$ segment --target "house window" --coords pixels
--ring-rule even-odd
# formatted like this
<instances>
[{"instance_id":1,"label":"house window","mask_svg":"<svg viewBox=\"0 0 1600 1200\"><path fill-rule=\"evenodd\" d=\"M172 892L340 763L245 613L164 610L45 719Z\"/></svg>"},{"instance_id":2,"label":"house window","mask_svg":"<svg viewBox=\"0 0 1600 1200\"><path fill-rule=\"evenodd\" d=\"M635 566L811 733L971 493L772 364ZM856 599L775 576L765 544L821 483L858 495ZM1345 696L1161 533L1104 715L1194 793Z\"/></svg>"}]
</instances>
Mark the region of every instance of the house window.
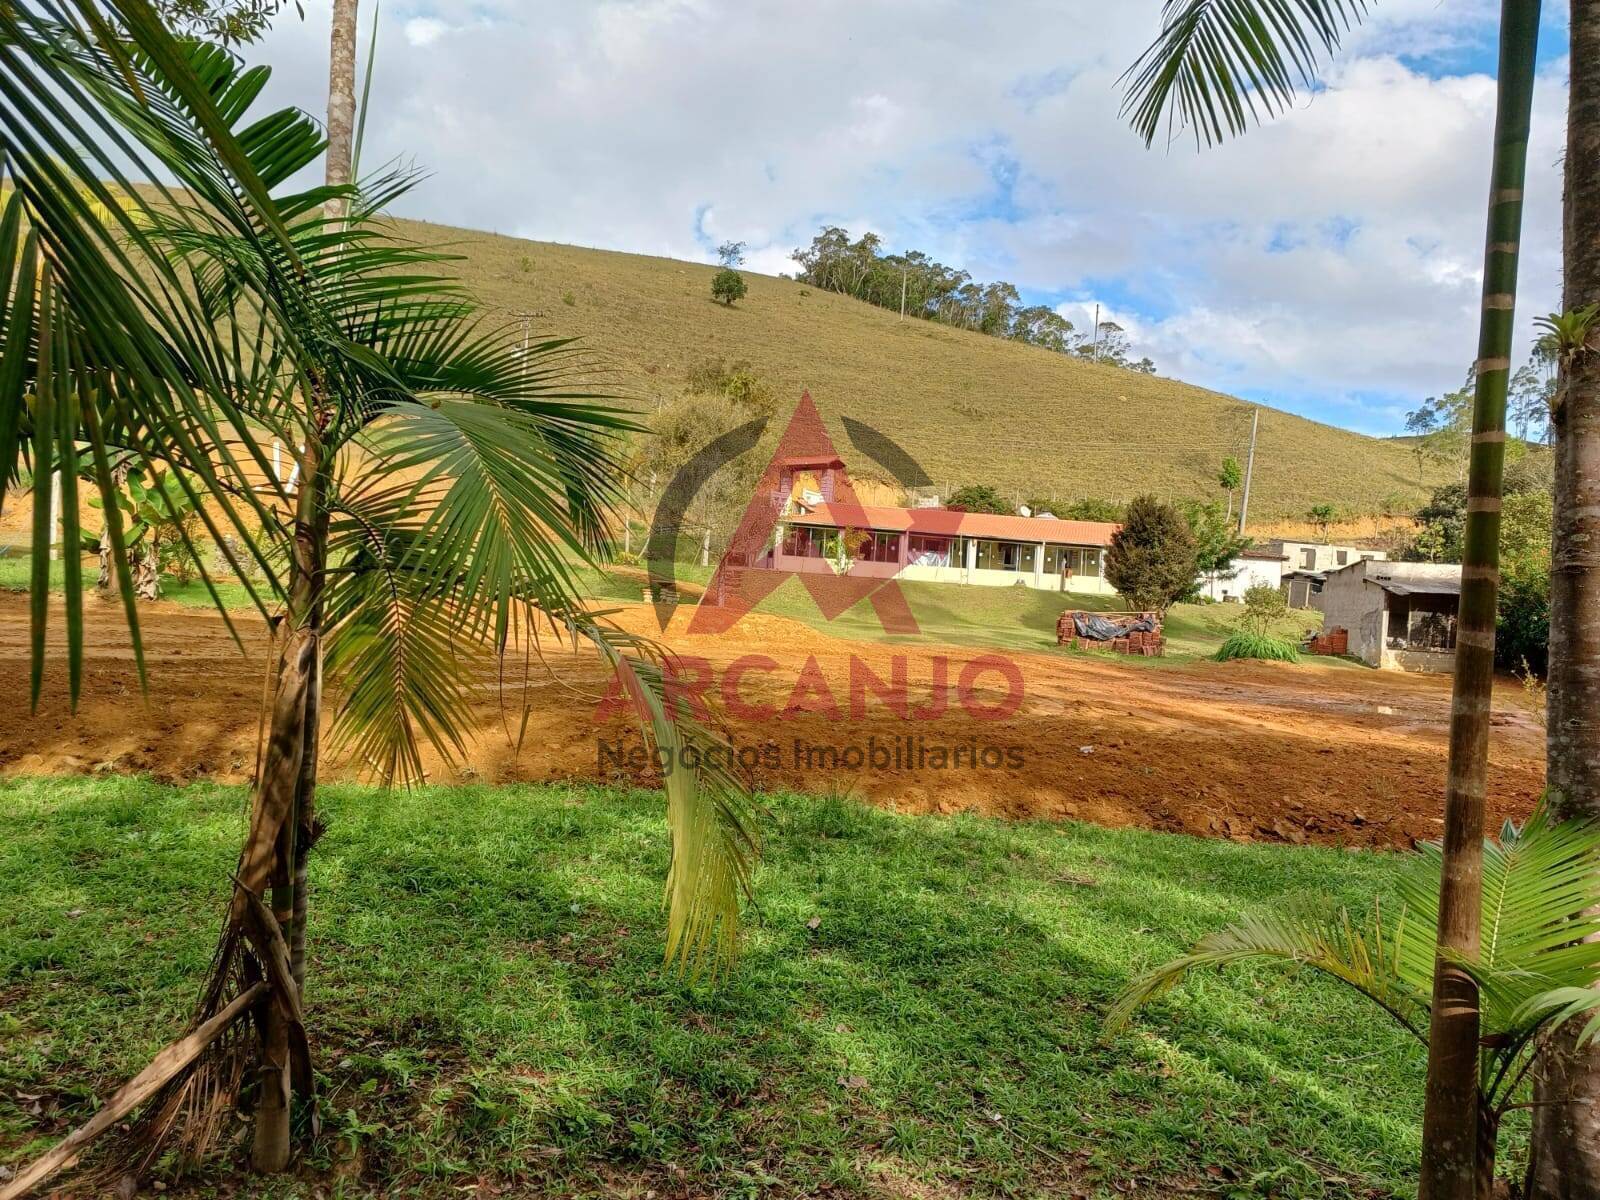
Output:
<instances>
[{"instance_id":1,"label":"house window","mask_svg":"<svg viewBox=\"0 0 1600 1200\"><path fill-rule=\"evenodd\" d=\"M896 533L874 532L861 538L857 558L863 561L882 562L899 562L900 535Z\"/></svg>"},{"instance_id":2,"label":"house window","mask_svg":"<svg viewBox=\"0 0 1600 1200\"><path fill-rule=\"evenodd\" d=\"M978 540L977 545L977 568L982 569L1033 574L1038 548L1035 544L985 540Z\"/></svg>"},{"instance_id":3,"label":"house window","mask_svg":"<svg viewBox=\"0 0 1600 1200\"><path fill-rule=\"evenodd\" d=\"M1306 547L1301 550L1302 558L1302 569L1311 570L1315 569L1316 561L1316 550L1312 547Z\"/></svg>"},{"instance_id":4,"label":"house window","mask_svg":"<svg viewBox=\"0 0 1600 1200\"><path fill-rule=\"evenodd\" d=\"M1338 550L1336 556L1338 565L1342 566L1348 564L1349 559L1348 552L1344 550Z\"/></svg>"},{"instance_id":5,"label":"house window","mask_svg":"<svg viewBox=\"0 0 1600 1200\"><path fill-rule=\"evenodd\" d=\"M838 530L818 529L802 526L789 528L784 537L783 553L789 556L807 558L832 558L836 556L838 547Z\"/></svg>"},{"instance_id":6,"label":"house window","mask_svg":"<svg viewBox=\"0 0 1600 1200\"><path fill-rule=\"evenodd\" d=\"M1085 576L1094 577L1099 575L1099 550L1095 548L1063 546L1046 546L1044 560L1044 575L1053 578L1060 578L1064 572L1071 576Z\"/></svg>"},{"instance_id":7,"label":"house window","mask_svg":"<svg viewBox=\"0 0 1600 1200\"><path fill-rule=\"evenodd\" d=\"M812 532L811 528L790 526L785 533L782 546L783 555L795 557L811 557L813 544Z\"/></svg>"},{"instance_id":8,"label":"house window","mask_svg":"<svg viewBox=\"0 0 1600 1200\"><path fill-rule=\"evenodd\" d=\"M908 562L914 565L943 567L961 564L959 556L953 556L953 538L919 534L910 534L908 542Z\"/></svg>"}]
</instances>

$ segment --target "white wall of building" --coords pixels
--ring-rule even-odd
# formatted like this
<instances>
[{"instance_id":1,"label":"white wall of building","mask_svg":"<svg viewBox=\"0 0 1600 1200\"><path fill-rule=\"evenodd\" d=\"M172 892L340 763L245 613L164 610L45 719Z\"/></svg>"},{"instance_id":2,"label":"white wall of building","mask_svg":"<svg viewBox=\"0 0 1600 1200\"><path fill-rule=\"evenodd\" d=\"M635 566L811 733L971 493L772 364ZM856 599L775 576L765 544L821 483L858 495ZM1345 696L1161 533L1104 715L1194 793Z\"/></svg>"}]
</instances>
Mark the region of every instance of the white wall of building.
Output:
<instances>
[{"instance_id":1,"label":"white wall of building","mask_svg":"<svg viewBox=\"0 0 1600 1200\"><path fill-rule=\"evenodd\" d=\"M1201 594L1217 601L1241 600L1247 588L1260 585L1279 587L1287 564L1279 560L1244 557L1236 557L1230 561L1228 571L1205 581L1200 590Z\"/></svg>"}]
</instances>

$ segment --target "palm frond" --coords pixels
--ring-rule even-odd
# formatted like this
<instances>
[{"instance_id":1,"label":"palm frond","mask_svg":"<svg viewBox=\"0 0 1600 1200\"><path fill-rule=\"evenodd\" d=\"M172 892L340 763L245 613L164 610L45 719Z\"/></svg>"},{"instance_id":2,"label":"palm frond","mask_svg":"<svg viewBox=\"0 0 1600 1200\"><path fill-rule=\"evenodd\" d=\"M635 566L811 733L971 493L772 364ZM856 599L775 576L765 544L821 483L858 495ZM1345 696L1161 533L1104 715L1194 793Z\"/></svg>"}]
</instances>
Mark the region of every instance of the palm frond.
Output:
<instances>
[{"instance_id":1,"label":"palm frond","mask_svg":"<svg viewBox=\"0 0 1600 1200\"><path fill-rule=\"evenodd\" d=\"M1136 1008L1177 986L1189 972L1201 967L1220 967L1247 960L1265 959L1306 966L1344 982L1385 1009L1419 1039L1425 1038L1431 979L1432 925L1420 928L1402 911L1392 932L1386 931L1376 911L1370 929L1358 929L1345 911L1322 924L1255 915L1202 938L1188 953L1134 979L1116 998L1106 1018L1106 1028L1113 1031L1127 1024ZM1419 983L1405 964L1413 958L1408 943L1425 942L1430 948L1430 974Z\"/></svg>"},{"instance_id":2,"label":"palm frond","mask_svg":"<svg viewBox=\"0 0 1600 1200\"><path fill-rule=\"evenodd\" d=\"M1590 1017L1576 1038L1577 1045L1581 1048L1600 1038L1600 991L1590 987L1576 987L1569 986L1550 989L1526 1000L1513 1014L1512 1023L1519 1028L1547 1027L1556 1028L1581 1017Z\"/></svg>"},{"instance_id":3,"label":"palm frond","mask_svg":"<svg viewBox=\"0 0 1600 1200\"><path fill-rule=\"evenodd\" d=\"M432 569L426 544L402 528L379 525L365 515L358 498L337 500L330 531L330 555L338 567L327 596L326 668L339 698L330 732L335 743L348 747L387 783L422 779L421 746L432 745L450 761L465 755L466 700L471 691L474 659L486 655L482 639L473 637L472 611L465 609L449 579Z\"/></svg>"},{"instance_id":4,"label":"palm frond","mask_svg":"<svg viewBox=\"0 0 1600 1200\"><path fill-rule=\"evenodd\" d=\"M664 677L668 657L651 641L605 626L585 613L570 613L564 618L572 634L591 643L615 671L624 691L649 732L663 769L672 852L665 892L668 922L664 959L693 975L727 967L735 957L741 902L750 894L752 870L760 848L744 782L738 775L734 750L724 736L697 720L684 697L671 696Z\"/></svg>"},{"instance_id":5,"label":"palm frond","mask_svg":"<svg viewBox=\"0 0 1600 1200\"><path fill-rule=\"evenodd\" d=\"M1313 88L1320 58L1336 50L1343 35L1364 17L1368 0L1165 0L1160 34L1121 78L1125 93L1122 111L1147 146L1153 143L1165 122L1171 132L1190 126L1198 144L1215 144L1285 110L1293 101L1298 87Z\"/></svg>"},{"instance_id":6,"label":"palm frond","mask_svg":"<svg viewBox=\"0 0 1600 1200\"><path fill-rule=\"evenodd\" d=\"M1484 1028L1497 1032L1515 1032L1521 1027L1517 1019L1531 998L1552 989L1585 986L1600 974L1600 916L1594 912L1595 879L1600 872L1600 828L1588 822L1554 822L1541 807L1520 831L1508 824L1498 842L1485 840L1483 863L1483 908L1478 958L1461 964L1479 983ZM1437 846L1426 846L1421 855L1436 888L1443 855Z\"/></svg>"},{"instance_id":7,"label":"palm frond","mask_svg":"<svg viewBox=\"0 0 1600 1200\"><path fill-rule=\"evenodd\" d=\"M119 198L139 194L130 176L176 205L148 164L152 155L170 169L187 161L205 204L188 206L197 218L271 240L285 233L258 174L235 144L217 145L228 124L217 101L232 109L259 85L253 79L230 98L204 84L198 51L175 44L141 0L42 0L37 5L0 7L0 190L7 198L0 229L7 263L6 334L0 360L0 478L13 479L24 455L42 485L86 462L105 509L115 508L106 460L121 450L185 467L212 499L224 525L244 536L266 513L231 445L241 445L263 475L267 458L252 439L226 436L248 427L230 357L183 273L165 260L148 227ZM66 608L67 651L75 700L82 648L82 614L71 588ZM76 503L62 506L61 543L75 548L83 537ZM33 674L38 678L49 609L41 600L34 613ZM42 526L31 550L39 570L55 538ZM142 674L142 650L136 611L124 604ZM105 530L119 564L126 548L114 521ZM38 319L46 291L50 314L49 333Z\"/></svg>"}]
</instances>

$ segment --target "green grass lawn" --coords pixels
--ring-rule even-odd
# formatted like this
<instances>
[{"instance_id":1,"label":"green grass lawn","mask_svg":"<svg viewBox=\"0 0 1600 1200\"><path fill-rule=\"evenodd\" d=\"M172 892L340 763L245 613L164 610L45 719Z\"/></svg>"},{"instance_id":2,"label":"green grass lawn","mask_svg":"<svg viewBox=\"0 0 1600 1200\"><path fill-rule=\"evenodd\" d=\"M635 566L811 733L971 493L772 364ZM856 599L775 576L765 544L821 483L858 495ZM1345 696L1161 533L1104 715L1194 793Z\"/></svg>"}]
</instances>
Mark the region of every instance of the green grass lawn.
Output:
<instances>
[{"instance_id":1,"label":"green grass lawn","mask_svg":"<svg viewBox=\"0 0 1600 1200\"><path fill-rule=\"evenodd\" d=\"M331 785L322 791L331 826L315 857L310 1014L321 1073L324 1132L299 1180L248 1194L453 1196L501 1194L875 1196L1346 1196L1406 1194L1417 1148L1423 1059L1377 1012L1325 980L1254 968L1198 978L1143 1014L1130 1033L1102 1041L1101 1013L1129 973L1242 913L1341 902L1362 908L1385 882L1389 859L1372 853L1231 844L1081 825L897 816L836 798L774 798L743 959L722 984L693 986L661 970L661 892L667 857L659 795L574 787L424 788L404 793ZM0 880L0 1161L14 1165L43 1147L180 1030L209 957L246 816L242 789L200 784L181 789L121 778L0 782ZM213 1166L179 1191L199 1194L238 1183Z\"/></svg>"},{"instance_id":2,"label":"green grass lawn","mask_svg":"<svg viewBox=\"0 0 1600 1200\"><path fill-rule=\"evenodd\" d=\"M0 591L28 592L31 585L31 564L26 547L9 547L5 553L0 553ZM203 582L197 578L182 583L171 576L162 576L161 598L191 607L213 609L215 603ZM233 582L217 582L217 592L230 610L253 608L249 594L243 585ZM97 560L91 555L83 559L83 588L94 589L98 574ZM65 584L63 563L57 560L50 565L50 584L52 590L62 590Z\"/></svg>"},{"instance_id":3,"label":"green grass lawn","mask_svg":"<svg viewBox=\"0 0 1600 1200\"><path fill-rule=\"evenodd\" d=\"M863 601L829 622L799 582L790 580L759 605L757 610L788 616L835 635L877 641L931 641L1019 650L1053 650L1056 646L1055 626L1065 610L1108 611L1122 609L1126 602L1119 596L1048 592L1025 587L966 586L918 581L898 581L921 631L914 637L887 636L869 602ZM1214 654L1244 612L1241 604L1179 604L1169 610L1165 626L1166 658L1162 660L1126 660L1143 663L1176 662ZM1320 614L1299 611L1291 613L1294 638L1320 624Z\"/></svg>"}]
</instances>

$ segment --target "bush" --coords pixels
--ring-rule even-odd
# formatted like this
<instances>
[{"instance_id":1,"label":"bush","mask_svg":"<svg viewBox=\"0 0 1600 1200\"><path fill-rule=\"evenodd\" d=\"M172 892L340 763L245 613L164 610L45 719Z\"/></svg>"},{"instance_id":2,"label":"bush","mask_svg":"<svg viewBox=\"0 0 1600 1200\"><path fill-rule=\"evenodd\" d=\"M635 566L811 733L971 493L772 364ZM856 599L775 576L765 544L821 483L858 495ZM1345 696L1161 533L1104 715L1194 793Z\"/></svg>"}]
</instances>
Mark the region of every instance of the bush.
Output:
<instances>
[{"instance_id":1,"label":"bush","mask_svg":"<svg viewBox=\"0 0 1600 1200\"><path fill-rule=\"evenodd\" d=\"M1550 582L1548 566L1513 563L1503 575L1499 595L1495 650L1497 666L1505 670L1522 670L1542 678L1547 673L1548 661Z\"/></svg>"},{"instance_id":2,"label":"bush","mask_svg":"<svg viewBox=\"0 0 1600 1200\"><path fill-rule=\"evenodd\" d=\"M994 486L986 484L969 484L955 490L946 501L946 508L956 511L1002 515L1011 515L1014 510Z\"/></svg>"},{"instance_id":3,"label":"bush","mask_svg":"<svg viewBox=\"0 0 1600 1200\"><path fill-rule=\"evenodd\" d=\"M1265 637L1270 636L1278 623L1286 618L1288 613L1287 597L1282 589L1277 586L1263 583L1254 585L1246 589L1243 598L1245 612L1241 619L1241 626L1250 632Z\"/></svg>"},{"instance_id":4,"label":"bush","mask_svg":"<svg viewBox=\"0 0 1600 1200\"><path fill-rule=\"evenodd\" d=\"M1296 663L1300 660L1299 650L1293 642L1246 630L1236 630L1224 642L1215 655L1215 660L1221 662L1235 659L1280 661Z\"/></svg>"},{"instance_id":5,"label":"bush","mask_svg":"<svg viewBox=\"0 0 1600 1200\"><path fill-rule=\"evenodd\" d=\"M1145 495L1130 503L1123 526L1114 534L1105 558L1105 578L1127 599L1132 609L1163 612L1193 589L1198 571L1198 547L1187 520L1177 508Z\"/></svg>"},{"instance_id":6,"label":"bush","mask_svg":"<svg viewBox=\"0 0 1600 1200\"><path fill-rule=\"evenodd\" d=\"M711 282L711 293L713 298L729 306L747 295L747 286L741 274L730 267L724 267L716 273Z\"/></svg>"},{"instance_id":7,"label":"bush","mask_svg":"<svg viewBox=\"0 0 1600 1200\"><path fill-rule=\"evenodd\" d=\"M1055 509L1056 516L1063 519L1099 522L1120 522L1125 514L1123 506L1111 501L1092 497L1081 499L1067 503Z\"/></svg>"}]
</instances>

